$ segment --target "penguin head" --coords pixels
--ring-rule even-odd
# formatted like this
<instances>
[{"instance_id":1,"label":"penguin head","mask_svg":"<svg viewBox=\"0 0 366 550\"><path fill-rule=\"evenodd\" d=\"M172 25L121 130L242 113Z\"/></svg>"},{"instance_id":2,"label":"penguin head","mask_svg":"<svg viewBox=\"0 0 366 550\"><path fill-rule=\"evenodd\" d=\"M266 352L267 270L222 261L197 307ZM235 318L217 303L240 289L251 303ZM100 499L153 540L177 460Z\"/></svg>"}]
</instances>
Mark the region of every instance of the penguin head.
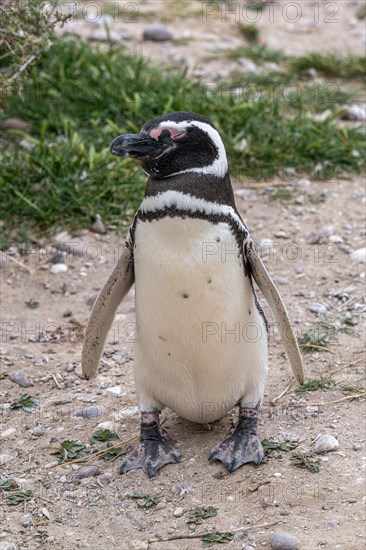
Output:
<instances>
[{"instance_id":1,"label":"penguin head","mask_svg":"<svg viewBox=\"0 0 366 550\"><path fill-rule=\"evenodd\" d=\"M145 123L140 132L136 134L127 134L116 137L112 142L110 148L111 153L116 156L137 158L141 163L144 170L153 178L160 179L188 172L197 172L203 174L210 174L222 177L228 172L228 165L224 145L218 132L206 118L198 114L187 112L173 112L152 119Z\"/></svg>"}]
</instances>

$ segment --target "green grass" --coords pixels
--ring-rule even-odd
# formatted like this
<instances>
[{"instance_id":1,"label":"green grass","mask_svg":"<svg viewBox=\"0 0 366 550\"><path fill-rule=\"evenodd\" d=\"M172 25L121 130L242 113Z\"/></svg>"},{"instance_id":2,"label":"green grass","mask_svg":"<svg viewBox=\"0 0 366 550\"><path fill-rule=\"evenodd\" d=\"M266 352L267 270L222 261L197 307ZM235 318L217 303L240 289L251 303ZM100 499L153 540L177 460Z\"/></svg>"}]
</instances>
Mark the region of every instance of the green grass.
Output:
<instances>
[{"instance_id":1,"label":"green grass","mask_svg":"<svg viewBox=\"0 0 366 550\"><path fill-rule=\"evenodd\" d=\"M334 174L361 171L362 161L351 154L354 149L360 149L364 142L363 133L357 129L337 128L331 121L315 122L311 114L317 110L314 101L305 95L296 101L288 98L263 96L235 98L233 94L225 94L217 87L209 92L204 85L190 80L183 74L157 68L152 63L124 53L118 45L106 51L75 41L56 38L51 48L43 53L23 82L23 93L7 98L1 118L18 117L30 123L29 134L18 131L0 131L0 139L3 146L0 155L0 183L3 220L3 247L12 239L24 240L33 235L35 239L57 226L67 228L72 231L89 226L96 213L100 214L106 224L112 223L119 227L130 220L143 195L146 177L135 161L117 159L109 154L110 141L118 134L138 131L145 121L164 112L180 110L191 110L207 116L219 130L226 145L234 177L260 180L289 166L295 167L300 173L311 172L318 163L331 164ZM245 152L236 151L234 145L244 138L249 142Z\"/></svg>"},{"instance_id":2,"label":"green grass","mask_svg":"<svg viewBox=\"0 0 366 550\"><path fill-rule=\"evenodd\" d=\"M296 392L301 394L318 390L319 389L329 389L335 387L335 382L332 375L325 375L317 379L311 379L306 382L301 386L296 389Z\"/></svg>"},{"instance_id":3,"label":"green grass","mask_svg":"<svg viewBox=\"0 0 366 550\"><path fill-rule=\"evenodd\" d=\"M264 45L258 44L253 44L244 46L233 49L226 52L226 56L230 59L238 59L244 57L252 60L260 65L266 62L272 62L279 63L284 61L288 58L284 53L278 50L271 49Z\"/></svg>"},{"instance_id":4,"label":"green grass","mask_svg":"<svg viewBox=\"0 0 366 550\"><path fill-rule=\"evenodd\" d=\"M366 72L366 58L359 56L341 56L335 53L328 53L324 55L317 53L310 53L306 55L298 57L291 57L288 62L290 71L299 73L306 72L312 68L321 74L329 77L354 78L365 78Z\"/></svg>"},{"instance_id":5,"label":"green grass","mask_svg":"<svg viewBox=\"0 0 366 550\"><path fill-rule=\"evenodd\" d=\"M307 77L310 69L315 69L318 73L327 77L336 77L348 79L355 79L360 78L365 79L366 75L366 57L362 56L342 55L335 53L320 54L315 52L296 57L286 55L281 51L269 48L262 44L251 44L226 51L226 57L233 59L247 58L252 60L258 65L262 65L267 62L274 62L283 65L283 73L294 79L301 77Z\"/></svg>"},{"instance_id":6,"label":"green grass","mask_svg":"<svg viewBox=\"0 0 366 550\"><path fill-rule=\"evenodd\" d=\"M239 23L238 22L237 27L240 33L248 42L253 43L257 43L259 38L260 33L259 28L255 25L253 24Z\"/></svg>"}]
</instances>

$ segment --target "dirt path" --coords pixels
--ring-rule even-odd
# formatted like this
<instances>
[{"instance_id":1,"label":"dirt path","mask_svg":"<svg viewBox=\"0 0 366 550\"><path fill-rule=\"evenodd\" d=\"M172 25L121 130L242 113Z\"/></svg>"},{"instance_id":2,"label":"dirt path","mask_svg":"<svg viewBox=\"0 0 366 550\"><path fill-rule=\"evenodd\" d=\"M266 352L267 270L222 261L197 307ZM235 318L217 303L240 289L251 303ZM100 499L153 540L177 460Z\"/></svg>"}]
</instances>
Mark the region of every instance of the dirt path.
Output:
<instances>
[{"instance_id":1,"label":"dirt path","mask_svg":"<svg viewBox=\"0 0 366 550\"><path fill-rule=\"evenodd\" d=\"M274 438L284 434L300 440L299 450L309 451L319 434L331 434L339 440L339 450L322 456L319 474L295 467L290 461L291 453L277 452L259 468L248 465L229 476L219 464L206 461L211 447L225 436L235 416L234 412L210 427L192 424L165 410L165 426L183 455L181 464L167 466L151 481L139 470L122 477L117 474L120 459L110 462L100 459L89 463L101 467L101 475L77 481L72 476L78 465L55 467L57 460L51 453L63 440L74 439L88 445L90 436L100 427L115 430L124 441L138 434L139 422L133 376L134 303L132 291L122 305L107 344L98 379L88 383L80 378L81 333L90 313L90 303L112 269L123 241L114 234L98 235L82 231L73 241L75 252L66 255L67 272L55 274L50 273L52 247L13 256L26 264L32 273L9 261L1 269L2 319L1 361L1 478L14 478L22 489L33 489L34 499L14 507L6 504L7 492L0 493L0 549L77 548L98 548L180 550L201 549L200 538L146 544L156 537L215 530L226 531L252 526L235 534L235 540L226 546L231 549L269 548L270 532L281 529L299 537L302 550L330 549L359 550L365 548L365 399L347 400L340 386L362 386L364 368L365 264L352 261L350 253L365 246L365 198L363 178L327 182L302 181L289 187L292 198L288 204L269 198L268 189L280 181L249 190L244 182L235 182L237 206L257 243L265 243L262 254L289 308L291 318L300 333L322 331L319 323L343 325L348 318L351 334L333 331L332 353L316 352L305 355L306 378L317 379L334 371L335 387L298 395L276 331L271 330L270 373L261 415L260 437ZM311 47L322 51L324 43L357 53L362 36L358 22L348 33L349 18L354 17L354 5L340 1L340 24L297 27L295 38L286 21L273 26L260 21L268 44L298 54ZM215 33L215 40L238 39L233 25L226 24L223 32L219 20L205 28L190 16L169 21L171 27L197 33L197 38L186 46L172 46L177 56L181 48L197 60L203 34ZM219 514L190 531L186 512L198 506L214 506ZM30 393L40 401L34 414L9 408L21 393ZM137 501L128 496L133 491L146 493L162 501L149 509L138 508ZM23 389L8 376L18 371L28 378L30 386ZM287 393L274 404L270 403L290 385ZM186 9L201 8L200 2L190 2ZM159 57L159 45L149 50ZM153 5L149 1L142 6L146 10ZM60 236L63 241L72 241L67 235ZM320 313L311 312L316 303ZM34 310L30 300L39 304Z\"/></svg>"}]
</instances>

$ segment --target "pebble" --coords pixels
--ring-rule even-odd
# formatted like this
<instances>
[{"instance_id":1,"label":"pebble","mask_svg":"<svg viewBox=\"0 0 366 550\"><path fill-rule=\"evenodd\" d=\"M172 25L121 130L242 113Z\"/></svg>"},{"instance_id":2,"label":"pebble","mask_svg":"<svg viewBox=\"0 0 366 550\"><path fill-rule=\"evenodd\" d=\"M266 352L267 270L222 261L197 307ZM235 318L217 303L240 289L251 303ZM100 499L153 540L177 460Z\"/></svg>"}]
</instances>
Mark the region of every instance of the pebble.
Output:
<instances>
[{"instance_id":1,"label":"pebble","mask_svg":"<svg viewBox=\"0 0 366 550\"><path fill-rule=\"evenodd\" d=\"M329 236L333 235L334 233L334 226L330 224L329 224L320 228L319 233L320 235Z\"/></svg>"},{"instance_id":2,"label":"pebble","mask_svg":"<svg viewBox=\"0 0 366 550\"><path fill-rule=\"evenodd\" d=\"M317 314L317 315L324 314L327 312L327 309L325 305L320 303L312 303L311 305L310 303L308 307L309 311L310 311Z\"/></svg>"},{"instance_id":3,"label":"pebble","mask_svg":"<svg viewBox=\"0 0 366 550\"><path fill-rule=\"evenodd\" d=\"M161 510L166 508L166 503L164 502L160 502L156 505L155 510Z\"/></svg>"},{"instance_id":4,"label":"pebble","mask_svg":"<svg viewBox=\"0 0 366 550\"><path fill-rule=\"evenodd\" d=\"M182 517L184 513L184 508L182 507L178 507L174 510L173 515L176 517Z\"/></svg>"},{"instance_id":5,"label":"pebble","mask_svg":"<svg viewBox=\"0 0 366 550\"><path fill-rule=\"evenodd\" d=\"M272 534L271 539L271 545L273 550L298 550L300 542L298 538L286 532L282 531L279 531Z\"/></svg>"},{"instance_id":6,"label":"pebble","mask_svg":"<svg viewBox=\"0 0 366 550\"><path fill-rule=\"evenodd\" d=\"M192 491L192 487L189 483L185 482L178 482L171 487L171 492L180 496L187 494Z\"/></svg>"},{"instance_id":7,"label":"pebble","mask_svg":"<svg viewBox=\"0 0 366 550\"><path fill-rule=\"evenodd\" d=\"M42 436L44 433L43 429L39 426L35 426L33 430L33 434L37 436Z\"/></svg>"},{"instance_id":8,"label":"pebble","mask_svg":"<svg viewBox=\"0 0 366 550\"><path fill-rule=\"evenodd\" d=\"M72 477L76 479L83 479L85 478L98 476L102 471L100 467L94 466L83 466L77 470L73 473Z\"/></svg>"},{"instance_id":9,"label":"pebble","mask_svg":"<svg viewBox=\"0 0 366 550\"><path fill-rule=\"evenodd\" d=\"M3 508L0 508L0 521L2 521L5 517L6 516L5 511Z\"/></svg>"},{"instance_id":10,"label":"pebble","mask_svg":"<svg viewBox=\"0 0 366 550\"><path fill-rule=\"evenodd\" d=\"M303 192L304 191L308 190L311 186L311 182L310 180L305 178L302 178L297 181L296 182L296 186L300 188Z\"/></svg>"},{"instance_id":11,"label":"pebble","mask_svg":"<svg viewBox=\"0 0 366 550\"><path fill-rule=\"evenodd\" d=\"M17 550L17 546L14 544L6 541L2 541L1 543L0 541L0 550Z\"/></svg>"},{"instance_id":12,"label":"pebble","mask_svg":"<svg viewBox=\"0 0 366 550\"><path fill-rule=\"evenodd\" d=\"M353 446L353 450L358 451L362 450L362 446L357 444L354 444Z\"/></svg>"},{"instance_id":13,"label":"pebble","mask_svg":"<svg viewBox=\"0 0 366 550\"><path fill-rule=\"evenodd\" d=\"M366 108L358 105L352 105L345 108L341 115L341 119L345 120L362 121L366 120Z\"/></svg>"},{"instance_id":14,"label":"pebble","mask_svg":"<svg viewBox=\"0 0 366 550\"><path fill-rule=\"evenodd\" d=\"M326 434L318 438L315 444L315 452L318 454L334 451L339 448L339 442L334 436Z\"/></svg>"},{"instance_id":15,"label":"pebble","mask_svg":"<svg viewBox=\"0 0 366 550\"><path fill-rule=\"evenodd\" d=\"M90 407L86 407L75 412L74 416L76 417L80 417L88 419L92 419L101 416L103 411L101 406L92 406Z\"/></svg>"},{"instance_id":16,"label":"pebble","mask_svg":"<svg viewBox=\"0 0 366 550\"><path fill-rule=\"evenodd\" d=\"M95 233L101 234L105 234L106 233L106 229L104 224L99 214L96 214L96 220L93 224L91 228L91 230Z\"/></svg>"},{"instance_id":17,"label":"pebble","mask_svg":"<svg viewBox=\"0 0 366 550\"><path fill-rule=\"evenodd\" d=\"M19 521L22 526L26 528L27 528L33 525L33 519L31 514L29 513L27 513L20 517Z\"/></svg>"},{"instance_id":18,"label":"pebble","mask_svg":"<svg viewBox=\"0 0 366 550\"><path fill-rule=\"evenodd\" d=\"M15 428L8 428L8 429L0 433L0 437L3 438L5 438L10 436L17 432L17 429Z\"/></svg>"},{"instance_id":19,"label":"pebble","mask_svg":"<svg viewBox=\"0 0 366 550\"><path fill-rule=\"evenodd\" d=\"M158 42L162 41L166 41L173 40L173 35L171 31L165 27L161 25L149 25L144 29L143 34L143 40L159 41Z\"/></svg>"},{"instance_id":20,"label":"pebble","mask_svg":"<svg viewBox=\"0 0 366 550\"><path fill-rule=\"evenodd\" d=\"M122 389L122 387L120 386L114 386L106 389L106 390L108 393L112 393L114 395L121 395Z\"/></svg>"},{"instance_id":21,"label":"pebble","mask_svg":"<svg viewBox=\"0 0 366 550\"><path fill-rule=\"evenodd\" d=\"M51 262L54 264L64 264L65 262L65 254L63 251L57 250L53 256Z\"/></svg>"},{"instance_id":22,"label":"pebble","mask_svg":"<svg viewBox=\"0 0 366 550\"><path fill-rule=\"evenodd\" d=\"M326 527L331 528L339 528L340 526L340 524L338 520L328 520L326 523Z\"/></svg>"},{"instance_id":23,"label":"pebble","mask_svg":"<svg viewBox=\"0 0 366 550\"><path fill-rule=\"evenodd\" d=\"M29 129L29 123L24 120L19 118L13 117L14 118L9 118L2 121L1 122L1 127L4 129L8 129L25 130Z\"/></svg>"},{"instance_id":24,"label":"pebble","mask_svg":"<svg viewBox=\"0 0 366 550\"><path fill-rule=\"evenodd\" d=\"M9 373L8 378L13 382L24 388L29 386L31 385L28 378L26 374L20 371L14 371L16 372Z\"/></svg>"},{"instance_id":25,"label":"pebble","mask_svg":"<svg viewBox=\"0 0 366 550\"><path fill-rule=\"evenodd\" d=\"M66 272L68 268L67 268L66 264L62 263L57 263L59 264L53 264L51 267L50 272L53 274L58 274L64 272Z\"/></svg>"},{"instance_id":26,"label":"pebble","mask_svg":"<svg viewBox=\"0 0 366 550\"><path fill-rule=\"evenodd\" d=\"M343 238L339 235L331 235L329 238L329 242L337 244L342 243L343 243Z\"/></svg>"},{"instance_id":27,"label":"pebble","mask_svg":"<svg viewBox=\"0 0 366 550\"><path fill-rule=\"evenodd\" d=\"M351 258L353 261L360 262L366 262L366 248L361 248L356 250L351 253Z\"/></svg>"}]
</instances>

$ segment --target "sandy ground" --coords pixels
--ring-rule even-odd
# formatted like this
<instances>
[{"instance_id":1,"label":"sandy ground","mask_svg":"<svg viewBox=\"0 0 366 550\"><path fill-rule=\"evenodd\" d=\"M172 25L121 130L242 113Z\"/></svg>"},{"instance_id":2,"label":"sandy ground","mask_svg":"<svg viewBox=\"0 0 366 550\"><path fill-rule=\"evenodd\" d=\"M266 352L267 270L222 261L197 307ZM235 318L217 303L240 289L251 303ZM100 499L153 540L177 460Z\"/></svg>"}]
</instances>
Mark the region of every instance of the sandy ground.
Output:
<instances>
[{"instance_id":1,"label":"sandy ground","mask_svg":"<svg viewBox=\"0 0 366 550\"><path fill-rule=\"evenodd\" d=\"M51 453L63 440L74 439L88 445L91 434L100 427L114 429L124 441L138 434L139 424L133 376L134 299L132 290L121 306L106 347L98 378L89 383L80 378L80 359L83 329L89 316L91 302L113 268L123 240L111 232L103 236L84 231L73 238L57 231L58 239L73 243L75 252L66 255L67 273L51 274L50 261L54 251L50 244L12 257L25 263L31 273L12 261L1 267L2 326L1 353L1 478L14 478L23 490L32 489L35 497L19 506L8 506L6 492L0 493L1 550L51 548L69 549L106 547L124 549L194 550L202 547L199 538L146 543L158 537L217 530L230 531L245 526L226 547L234 549L270 547L270 534L279 529L299 537L301 549L315 550L320 548L358 550L365 548L365 399L348 400L338 387L298 395L276 330L270 330L270 372L262 410L259 431L261 438L278 437L283 433L300 440L299 450L311 450L318 434L331 434L339 440L339 450L322 456L319 474L295 467L290 461L291 453L277 453L258 468L248 465L229 476L219 463L207 463L210 448L225 437L235 417L235 411L211 426L193 425L168 410L164 411L165 426L183 455L180 465L169 465L150 481L142 471L134 471L123 477L118 475L120 457L110 463L98 458L88 463L101 467L101 475L77 481L72 475L81 465L56 466L57 460ZM335 333L330 352L315 352L304 356L307 380L332 372L337 385L362 385L364 373L365 264L352 261L349 253L365 246L364 214L365 210L364 179L355 177L347 180L290 184L293 200L288 204L269 200L267 190L280 181L248 187L246 181L235 181L237 206L257 243L270 240L273 244L263 247L263 257L280 290L299 333L316 330L320 322L339 323L346 315L354 319L352 334ZM338 2L339 24L303 24L290 28L285 20L275 25L259 21L268 45L296 54L313 49L337 48L358 53L363 36L358 22L351 26L350 20L354 18L355 2ZM173 17L168 24L175 29L189 29L197 38L185 46L169 46L178 56L183 49L200 69L200 54L202 34L213 33L218 41L239 39L233 23L212 22L206 27L190 16L188 6L186 18ZM215 506L219 513L191 531L186 523L187 512L198 506ZM10 408L10 404L26 391L40 400L34 414ZM162 501L157 506L144 510L129 495L132 491L146 492ZM30 386L22 389L7 376L18 370L28 377ZM165 62L167 45L140 44ZM325 305L324 313L316 314L308 309L314 303ZM145 2L141 9L161 8L161 2ZM313 205L311 200L323 192L326 200ZM34 300L40 307L31 310L24 302ZM25 526L24 514L31 514L32 526ZM190 2L189 7L201 9L200 2ZM290 386L286 393L273 404L273 400ZM74 415L83 410L86 417ZM301 2L304 11L309 2ZM264 305L269 320L273 318Z\"/></svg>"}]
</instances>

